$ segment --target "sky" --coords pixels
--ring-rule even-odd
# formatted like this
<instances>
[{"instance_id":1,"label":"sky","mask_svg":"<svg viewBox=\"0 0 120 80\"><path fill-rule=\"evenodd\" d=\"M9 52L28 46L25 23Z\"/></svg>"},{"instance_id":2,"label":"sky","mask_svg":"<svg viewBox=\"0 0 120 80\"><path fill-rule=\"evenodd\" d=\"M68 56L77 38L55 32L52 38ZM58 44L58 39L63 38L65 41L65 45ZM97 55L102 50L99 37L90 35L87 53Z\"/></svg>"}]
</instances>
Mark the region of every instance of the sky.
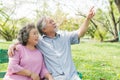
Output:
<instances>
[{"instance_id":1,"label":"sky","mask_svg":"<svg viewBox=\"0 0 120 80\"><path fill-rule=\"evenodd\" d=\"M95 11L99 8L105 9L107 1L108 0L46 0L46 3L47 1L49 8L48 6L48 10L52 12L54 15L55 10L56 12L57 7L56 4L57 6L56 2L59 2L60 4L60 9L64 11L62 12L68 13L69 18L70 17L74 17L76 16L75 13L76 15L76 10L78 10L84 13L85 15L93 5L95 7ZM8 7L12 9L16 8L15 9L15 11L13 17L14 18L20 18L24 17L31 18L35 18L36 16L35 10L38 9L36 10L40 10L44 9L42 7L45 0L4 0L0 0L0 2L4 5L2 6ZM15 6L15 1L16 1L17 6Z\"/></svg>"}]
</instances>

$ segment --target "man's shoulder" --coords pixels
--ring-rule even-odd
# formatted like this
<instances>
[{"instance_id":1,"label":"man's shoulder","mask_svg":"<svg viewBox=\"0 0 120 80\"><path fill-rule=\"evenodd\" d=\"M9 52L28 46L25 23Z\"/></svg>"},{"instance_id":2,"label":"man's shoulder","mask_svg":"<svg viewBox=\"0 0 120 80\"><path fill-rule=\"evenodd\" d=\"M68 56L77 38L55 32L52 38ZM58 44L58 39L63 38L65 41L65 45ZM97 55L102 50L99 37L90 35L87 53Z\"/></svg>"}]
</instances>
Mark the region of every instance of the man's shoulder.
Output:
<instances>
[{"instance_id":1,"label":"man's shoulder","mask_svg":"<svg viewBox=\"0 0 120 80\"><path fill-rule=\"evenodd\" d=\"M57 33L65 32L63 30L58 30Z\"/></svg>"},{"instance_id":2,"label":"man's shoulder","mask_svg":"<svg viewBox=\"0 0 120 80\"><path fill-rule=\"evenodd\" d=\"M42 45L45 41L44 37L45 38L44 36L41 36L38 41L38 44L36 45Z\"/></svg>"},{"instance_id":3,"label":"man's shoulder","mask_svg":"<svg viewBox=\"0 0 120 80\"><path fill-rule=\"evenodd\" d=\"M24 47L26 47L21 44L19 44L14 47L16 48L15 51L20 52L22 52Z\"/></svg>"},{"instance_id":4,"label":"man's shoulder","mask_svg":"<svg viewBox=\"0 0 120 80\"><path fill-rule=\"evenodd\" d=\"M69 31L66 30L62 31L64 30L60 30L56 32L58 33L56 34L61 34L59 35L64 34L65 34Z\"/></svg>"},{"instance_id":5,"label":"man's shoulder","mask_svg":"<svg viewBox=\"0 0 120 80\"><path fill-rule=\"evenodd\" d=\"M18 44L17 46L16 44L16 48L20 49L24 47L22 44Z\"/></svg>"}]
</instances>

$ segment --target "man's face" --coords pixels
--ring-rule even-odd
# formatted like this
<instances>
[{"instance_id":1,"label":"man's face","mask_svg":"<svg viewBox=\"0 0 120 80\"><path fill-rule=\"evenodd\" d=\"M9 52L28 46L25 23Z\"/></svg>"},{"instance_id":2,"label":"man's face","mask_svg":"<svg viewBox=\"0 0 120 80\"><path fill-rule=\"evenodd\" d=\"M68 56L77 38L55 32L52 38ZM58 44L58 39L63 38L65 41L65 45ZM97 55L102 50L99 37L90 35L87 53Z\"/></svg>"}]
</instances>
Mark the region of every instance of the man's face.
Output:
<instances>
[{"instance_id":1,"label":"man's face","mask_svg":"<svg viewBox=\"0 0 120 80\"><path fill-rule=\"evenodd\" d=\"M56 33L57 29L56 23L54 22L55 21L49 18L47 18L46 21L46 26L44 28L44 32L46 33L50 32L48 33L53 32L51 33Z\"/></svg>"}]
</instances>

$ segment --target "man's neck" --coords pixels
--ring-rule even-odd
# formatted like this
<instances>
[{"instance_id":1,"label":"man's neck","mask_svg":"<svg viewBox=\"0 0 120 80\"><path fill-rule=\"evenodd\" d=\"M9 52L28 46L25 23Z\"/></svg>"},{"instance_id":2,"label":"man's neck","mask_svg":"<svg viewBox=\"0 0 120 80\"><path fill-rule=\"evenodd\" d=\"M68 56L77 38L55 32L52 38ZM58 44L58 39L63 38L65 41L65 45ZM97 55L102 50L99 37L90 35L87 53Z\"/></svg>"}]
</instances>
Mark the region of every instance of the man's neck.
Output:
<instances>
[{"instance_id":1,"label":"man's neck","mask_svg":"<svg viewBox=\"0 0 120 80\"><path fill-rule=\"evenodd\" d=\"M49 36L47 37L54 38L56 35L56 33L50 33L45 35Z\"/></svg>"}]
</instances>

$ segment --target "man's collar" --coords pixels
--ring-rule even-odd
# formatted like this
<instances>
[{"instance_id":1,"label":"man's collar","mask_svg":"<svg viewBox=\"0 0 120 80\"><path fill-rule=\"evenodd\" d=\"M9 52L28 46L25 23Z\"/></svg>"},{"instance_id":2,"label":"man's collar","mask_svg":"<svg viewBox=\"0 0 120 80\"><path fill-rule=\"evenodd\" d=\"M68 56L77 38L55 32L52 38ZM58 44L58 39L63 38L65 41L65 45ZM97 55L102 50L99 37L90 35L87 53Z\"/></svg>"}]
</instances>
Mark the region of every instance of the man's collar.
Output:
<instances>
[{"instance_id":1,"label":"man's collar","mask_svg":"<svg viewBox=\"0 0 120 80\"><path fill-rule=\"evenodd\" d=\"M60 33L56 32L55 38L56 37L60 37ZM49 38L47 35L43 34L42 36L43 38L48 37Z\"/></svg>"}]
</instances>

